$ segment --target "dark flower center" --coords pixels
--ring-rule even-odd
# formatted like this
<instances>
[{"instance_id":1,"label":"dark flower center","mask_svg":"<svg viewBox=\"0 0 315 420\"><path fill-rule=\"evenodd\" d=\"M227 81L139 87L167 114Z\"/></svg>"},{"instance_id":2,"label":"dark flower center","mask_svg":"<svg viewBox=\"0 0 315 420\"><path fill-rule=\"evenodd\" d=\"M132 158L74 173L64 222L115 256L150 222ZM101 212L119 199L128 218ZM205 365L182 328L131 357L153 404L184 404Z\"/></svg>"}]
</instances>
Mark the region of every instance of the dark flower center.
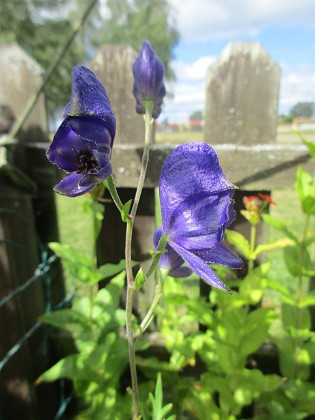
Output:
<instances>
[{"instance_id":1,"label":"dark flower center","mask_svg":"<svg viewBox=\"0 0 315 420\"><path fill-rule=\"evenodd\" d=\"M74 149L73 149L76 155L77 160L78 164L78 168L77 173L81 173L86 174L89 172L96 173L100 170L100 166L98 162L92 153L88 150L81 150L78 152Z\"/></svg>"}]
</instances>

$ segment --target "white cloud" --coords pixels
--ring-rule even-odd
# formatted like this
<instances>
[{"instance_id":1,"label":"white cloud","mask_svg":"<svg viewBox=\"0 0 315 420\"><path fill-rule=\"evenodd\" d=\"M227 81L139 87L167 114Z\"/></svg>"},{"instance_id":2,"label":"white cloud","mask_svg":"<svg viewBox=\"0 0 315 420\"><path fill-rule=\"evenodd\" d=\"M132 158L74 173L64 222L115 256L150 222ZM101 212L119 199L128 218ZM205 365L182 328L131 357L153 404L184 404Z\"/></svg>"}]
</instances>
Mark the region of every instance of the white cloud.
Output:
<instances>
[{"instance_id":1,"label":"white cloud","mask_svg":"<svg viewBox=\"0 0 315 420\"><path fill-rule=\"evenodd\" d=\"M291 107L298 102L315 102L315 68L302 66L294 69L290 69L283 65L282 69L283 71L281 83L280 96L279 112L284 114L289 112Z\"/></svg>"},{"instance_id":2,"label":"white cloud","mask_svg":"<svg viewBox=\"0 0 315 420\"><path fill-rule=\"evenodd\" d=\"M315 0L243 0L184 0L169 0L174 8L178 26L183 39L190 41L197 41L210 39L221 37L228 37L240 35L251 35L256 34L269 25L301 25L315 27Z\"/></svg>"},{"instance_id":3,"label":"white cloud","mask_svg":"<svg viewBox=\"0 0 315 420\"><path fill-rule=\"evenodd\" d=\"M216 58L212 56L203 56L191 64L187 64L181 61L175 61L172 65L176 74L177 79L175 84L168 86L168 90L172 91L174 95L173 98L168 98L165 100L164 113L164 117L167 117L170 121L183 122L188 121L190 115L195 111L204 110L205 94L205 81L207 69Z\"/></svg>"},{"instance_id":4,"label":"white cloud","mask_svg":"<svg viewBox=\"0 0 315 420\"><path fill-rule=\"evenodd\" d=\"M164 111L161 119L166 118L171 122L186 122L194 111L204 111L205 101L205 78L207 69L216 58L212 56L205 56L190 64L186 64L183 62L175 62L173 66L177 76L177 80L175 84L168 87L173 92L174 96L165 100ZM279 101L279 114L287 114L292 106L299 102L304 102L315 101L315 68L312 66L298 66L295 68L289 68L285 63L281 64L282 73Z\"/></svg>"}]
</instances>

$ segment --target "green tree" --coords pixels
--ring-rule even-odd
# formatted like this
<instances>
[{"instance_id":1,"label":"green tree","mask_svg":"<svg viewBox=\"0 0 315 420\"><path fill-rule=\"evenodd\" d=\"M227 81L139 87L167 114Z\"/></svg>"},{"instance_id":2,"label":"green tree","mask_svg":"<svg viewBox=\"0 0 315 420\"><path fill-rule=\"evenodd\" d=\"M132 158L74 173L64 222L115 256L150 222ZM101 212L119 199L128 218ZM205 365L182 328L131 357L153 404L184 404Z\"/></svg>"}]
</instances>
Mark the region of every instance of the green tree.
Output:
<instances>
[{"instance_id":1,"label":"green tree","mask_svg":"<svg viewBox=\"0 0 315 420\"><path fill-rule=\"evenodd\" d=\"M54 57L57 51L62 45L64 41L71 33L73 29L73 25L70 13L61 13L65 8L68 0L0 0L0 42L5 43L16 41L23 48L46 70ZM77 39L71 46L63 59L52 76L46 89L46 95L48 110L50 114L54 113L58 107L64 106L69 99L70 86L71 80L71 70L73 66L84 59L85 55L85 49L81 40Z\"/></svg>"},{"instance_id":2,"label":"green tree","mask_svg":"<svg viewBox=\"0 0 315 420\"><path fill-rule=\"evenodd\" d=\"M290 115L291 115L295 117L312 117L314 114L314 102L299 102L293 106L290 111Z\"/></svg>"},{"instance_id":3,"label":"green tree","mask_svg":"<svg viewBox=\"0 0 315 420\"><path fill-rule=\"evenodd\" d=\"M149 40L158 55L164 64L166 78L171 79L175 78L174 72L171 68L170 63L173 56L173 50L179 39L179 33L172 18L172 10L170 5L167 0L108 0L106 4L107 10L105 18L102 18L102 25L98 24L99 28L94 39L94 45L100 45L106 43L116 44L121 43L129 44L139 51L144 40Z\"/></svg>"},{"instance_id":4,"label":"green tree","mask_svg":"<svg viewBox=\"0 0 315 420\"><path fill-rule=\"evenodd\" d=\"M203 115L202 111L196 111L192 113L189 118L189 121L202 121L203 117Z\"/></svg>"}]
</instances>

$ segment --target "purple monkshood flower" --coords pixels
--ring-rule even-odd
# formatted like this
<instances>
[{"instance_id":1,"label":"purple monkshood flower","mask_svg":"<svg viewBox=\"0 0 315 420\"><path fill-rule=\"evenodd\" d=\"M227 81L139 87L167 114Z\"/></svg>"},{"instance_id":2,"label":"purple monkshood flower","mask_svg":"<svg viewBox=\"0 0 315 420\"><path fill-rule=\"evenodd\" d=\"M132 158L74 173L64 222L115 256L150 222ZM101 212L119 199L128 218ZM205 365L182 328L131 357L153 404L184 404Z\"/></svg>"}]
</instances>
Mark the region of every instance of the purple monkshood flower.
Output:
<instances>
[{"instance_id":1,"label":"purple monkshood flower","mask_svg":"<svg viewBox=\"0 0 315 420\"><path fill-rule=\"evenodd\" d=\"M134 78L133 93L136 99L136 112L139 114L145 114L145 108L144 101L150 101L154 102L154 106L152 114L153 118L158 118L160 114L164 96L166 95L166 91L163 79L164 77L164 67L162 63L155 53L148 41L144 41L140 55L138 56L133 64L132 69Z\"/></svg>"},{"instance_id":2,"label":"purple monkshood flower","mask_svg":"<svg viewBox=\"0 0 315 420\"><path fill-rule=\"evenodd\" d=\"M63 115L64 119L57 131L47 153L47 157L62 170L70 174L55 187L56 192L71 197L79 196L89 191L97 184L109 177L113 171L110 160L116 129L116 120L110 105L105 89L93 72L84 66L78 65L72 70L72 93L70 101L65 107Z\"/></svg>"},{"instance_id":3,"label":"purple monkshood flower","mask_svg":"<svg viewBox=\"0 0 315 420\"><path fill-rule=\"evenodd\" d=\"M170 269L170 274L179 274L181 266L185 260L190 270L194 272L210 285L217 288L226 290L228 289L209 266L210 263L226 266L230 268L240 268L243 262L220 243L223 239L225 230L235 218L233 195L235 187L228 181L221 168L215 151L207 143L186 143L177 147L165 160L160 176L160 199L162 218L162 227L157 230L154 240L155 248L162 233L168 235L169 240L166 250L170 251L162 255L160 266ZM186 276L190 274L187 270Z\"/></svg>"}]
</instances>

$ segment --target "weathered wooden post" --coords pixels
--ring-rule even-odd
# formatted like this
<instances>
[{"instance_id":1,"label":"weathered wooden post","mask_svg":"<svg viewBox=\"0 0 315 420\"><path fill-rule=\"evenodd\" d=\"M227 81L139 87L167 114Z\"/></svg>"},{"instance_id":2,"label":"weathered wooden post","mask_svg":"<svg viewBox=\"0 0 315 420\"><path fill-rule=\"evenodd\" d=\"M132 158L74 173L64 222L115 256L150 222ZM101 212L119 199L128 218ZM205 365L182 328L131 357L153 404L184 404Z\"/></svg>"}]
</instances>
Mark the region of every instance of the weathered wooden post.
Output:
<instances>
[{"instance_id":1,"label":"weathered wooden post","mask_svg":"<svg viewBox=\"0 0 315 420\"><path fill-rule=\"evenodd\" d=\"M279 91L280 83L280 69L258 42L233 42L226 47L216 61L208 70L206 84L205 125L205 141L214 144L231 143L239 145L269 144L276 142ZM235 196L237 212L243 207L242 198L246 195L258 194L258 191L241 191L248 189L245 184L237 186L242 190L236 192ZM236 220L237 229L249 237L249 223L240 215ZM264 241L264 230L259 226L259 240ZM230 155L231 163L235 157ZM243 168L239 167L240 173Z\"/></svg>"},{"instance_id":2,"label":"weathered wooden post","mask_svg":"<svg viewBox=\"0 0 315 420\"><path fill-rule=\"evenodd\" d=\"M18 135L17 143L9 146L0 146L2 158L0 176L0 206L2 210L0 217L0 226L1 298L5 297L32 277L36 268L41 261L39 242L46 244L49 240L58 240L56 210L52 188L54 184L53 171L46 158L44 149L36 146L41 142L48 142L45 103L42 95ZM34 331L0 373L1 381L1 408L9 418L41 418L45 413L47 419L52 414L51 408L55 402L54 412L58 404L57 395L53 386L35 387L34 382L41 372L48 367L49 357L47 350L47 342L41 328L36 327L37 317L45 311L47 302L43 279L40 275L31 285L1 308L1 317L6 320L1 331L1 357L35 326ZM1 140L5 141L5 133L9 131L14 120L19 116L28 100L41 82L42 68L22 49L16 43L0 46L1 65L0 70L0 106L7 111L1 122ZM64 287L59 266L52 274L57 281L52 289L51 304L59 302L64 295ZM29 180L29 185L35 187L29 189L17 178L11 176L16 166ZM42 393L43 388L49 392Z\"/></svg>"},{"instance_id":3,"label":"weathered wooden post","mask_svg":"<svg viewBox=\"0 0 315 420\"><path fill-rule=\"evenodd\" d=\"M94 71L104 85L110 100L111 105L117 119L117 132L114 144L139 145L144 145L144 124L143 117L135 113L135 100L132 93L133 82L132 65L138 53L129 45L106 45L101 47L94 59L90 64L90 68ZM133 258L145 265L150 258L149 251L154 246L152 241L155 225L154 208L154 188L144 188L138 208L133 239ZM107 262L117 262L124 257L124 248L125 226L114 204L110 202L106 204L106 213L98 243L98 260L100 264ZM154 289L148 282L144 289L144 297L139 299L139 311L142 304L152 301ZM119 188L119 195L124 203L135 196L135 188ZM140 173L141 156L139 156L138 168ZM113 169L115 178L115 164Z\"/></svg>"}]
</instances>

